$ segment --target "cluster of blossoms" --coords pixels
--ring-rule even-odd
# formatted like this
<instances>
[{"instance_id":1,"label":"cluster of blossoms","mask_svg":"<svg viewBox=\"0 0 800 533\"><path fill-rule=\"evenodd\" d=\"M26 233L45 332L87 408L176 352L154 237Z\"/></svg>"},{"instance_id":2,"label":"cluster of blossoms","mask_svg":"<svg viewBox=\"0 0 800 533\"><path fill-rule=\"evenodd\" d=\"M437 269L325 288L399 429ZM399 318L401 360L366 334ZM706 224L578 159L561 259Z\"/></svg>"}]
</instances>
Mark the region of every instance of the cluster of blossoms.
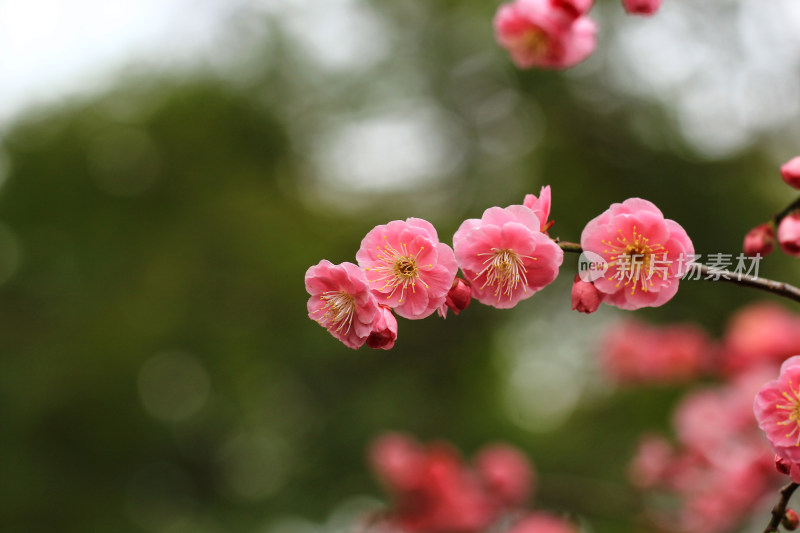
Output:
<instances>
[{"instance_id":1,"label":"cluster of blossoms","mask_svg":"<svg viewBox=\"0 0 800 533\"><path fill-rule=\"evenodd\" d=\"M351 263L335 265L325 260L307 270L305 277L309 316L349 347L356 349L365 344L373 348L391 349L397 337L398 326L394 313L408 319L423 319L436 312L444 318L450 309L457 314L465 309L473 298L486 305L501 309L514 307L554 281L563 262L563 249L548 235L551 198L550 186L544 186L538 196L529 193L521 204L487 209L480 219L466 219L454 234L452 247L439 241L435 227L418 217L374 227L364 238L356 255L358 265ZM599 258L606 267L602 274L587 281L577 278L573 288L573 309L587 313L595 311L602 302L624 309L663 305L677 293L679 281L692 263L684 261L670 261L674 257L693 257L693 245L683 228L646 200L632 198L611 207L586 225L581 236L582 250ZM460 267L464 278L455 277ZM635 271L624 266L637 264Z\"/></svg>"},{"instance_id":2,"label":"cluster of blossoms","mask_svg":"<svg viewBox=\"0 0 800 533\"><path fill-rule=\"evenodd\" d=\"M586 15L593 5L593 0L515 0L500 7L495 16L494 23L496 38L499 44L508 50L514 63L520 68L529 68L533 67L559 69L571 67L587 58L596 49L596 24ZM650 15L656 12L660 6L661 0L622 0L623 6L628 13L640 15Z\"/></svg>"},{"instance_id":3,"label":"cluster of blossoms","mask_svg":"<svg viewBox=\"0 0 800 533\"><path fill-rule=\"evenodd\" d=\"M371 532L434 533L481 533L489 530L506 533L576 533L577 529L572 523L552 514L538 511L526 511L524 505L531 497L534 489L535 475L533 467L519 451L506 445L497 444L486 447L477 454L471 467L463 464L458 452L444 442L423 446L407 435L391 433L383 436L374 442L370 450L370 461L377 477L391 497L391 506L387 511L370 518L366 530Z\"/></svg>"},{"instance_id":4,"label":"cluster of blossoms","mask_svg":"<svg viewBox=\"0 0 800 533\"><path fill-rule=\"evenodd\" d=\"M606 371L626 383L683 381L691 371L710 375L714 370L724 383L689 393L678 405L673 416L674 444L663 437L650 435L642 439L630 469L631 482L650 495L658 495L656 502L672 501L672 511L665 511L663 506L651 505L651 518L665 530L686 533L704 532L719 533L731 531L772 496L781 479L774 466L774 456L764 444L763 437L753 416L753 398L760 387L775 374L781 362L800 352L800 317L774 304L757 304L742 310L732 317L720 342L716 344L701 332L688 325L657 327L627 322L609 334L601 359L606 365ZM783 417L766 426L786 435L786 409L772 408ZM800 481L800 466L789 464L785 473L793 472ZM661 373L646 370L649 364L660 369ZM700 361L702 346L706 347L705 359ZM674 353L666 354L664 346L670 346ZM800 358L791 358L796 364Z\"/></svg>"},{"instance_id":5,"label":"cluster of blossoms","mask_svg":"<svg viewBox=\"0 0 800 533\"><path fill-rule=\"evenodd\" d=\"M765 256L772 252L775 246L777 228L777 241L782 251L791 256L800 257L800 202L796 201L781 213L774 217L771 221L757 225L746 234L743 247L745 254L752 256ZM800 189L800 156L792 159L782 166L780 171L783 179L787 184L796 189Z\"/></svg>"}]
</instances>

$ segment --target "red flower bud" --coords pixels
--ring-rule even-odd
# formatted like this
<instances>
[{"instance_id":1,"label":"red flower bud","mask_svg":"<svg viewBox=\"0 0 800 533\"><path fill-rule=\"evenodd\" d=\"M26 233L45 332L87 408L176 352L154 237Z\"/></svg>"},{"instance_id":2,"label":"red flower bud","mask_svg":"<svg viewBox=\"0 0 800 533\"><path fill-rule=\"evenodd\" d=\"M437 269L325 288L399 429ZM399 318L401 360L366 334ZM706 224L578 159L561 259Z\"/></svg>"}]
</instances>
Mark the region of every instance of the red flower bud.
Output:
<instances>
[{"instance_id":1,"label":"red flower bud","mask_svg":"<svg viewBox=\"0 0 800 533\"><path fill-rule=\"evenodd\" d=\"M781 248L786 254L794 256L800 256L800 212L795 211L782 219L778 227L777 235L779 244Z\"/></svg>"},{"instance_id":2,"label":"red flower bud","mask_svg":"<svg viewBox=\"0 0 800 533\"><path fill-rule=\"evenodd\" d=\"M661 4L661 0L622 0L623 7L627 13L631 14L648 16L654 14L659 8Z\"/></svg>"},{"instance_id":3,"label":"red flower bud","mask_svg":"<svg viewBox=\"0 0 800 533\"><path fill-rule=\"evenodd\" d=\"M446 307L453 311L457 315L462 311L467 308L471 301L471 289L469 283L464 279L456 277L446 299L445 303Z\"/></svg>"},{"instance_id":4,"label":"red flower bud","mask_svg":"<svg viewBox=\"0 0 800 533\"><path fill-rule=\"evenodd\" d=\"M748 232L745 237L743 247L744 254L750 257L754 257L757 255L764 257L770 253L774 248L775 242L775 232L773 226L769 223L765 223L755 227Z\"/></svg>"},{"instance_id":5,"label":"red flower bud","mask_svg":"<svg viewBox=\"0 0 800 533\"><path fill-rule=\"evenodd\" d=\"M800 524L800 516L798 516L798 513L791 509L787 509L783 518L781 522L784 527L788 530L792 531L797 529Z\"/></svg>"},{"instance_id":6,"label":"red flower bud","mask_svg":"<svg viewBox=\"0 0 800 533\"><path fill-rule=\"evenodd\" d=\"M784 181L791 186L800 190L800 156L797 156L789 161L781 167L781 174Z\"/></svg>"},{"instance_id":7,"label":"red flower bud","mask_svg":"<svg viewBox=\"0 0 800 533\"><path fill-rule=\"evenodd\" d=\"M782 474L789 475L791 470L792 462L778 455L775 455L774 462L775 460L775 467L778 472Z\"/></svg>"},{"instance_id":8,"label":"red flower bud","mask_svg":"<svg viewBox=\"0 0 800 533\"><path fill-rule=\"evenodd\" d=\"M576 275L571 294L572 300L572 309L580 312L589 314L595 312L598 308L604 297L591 282L586 282L581 280L579 275Z\"/></svg>"},{"instance_id":9,"label":"red flower bud","mask_svg":"<svg viewBox=\"0 0 800 533\"><path fill-rule=\"evenodd\" d=\"M397 338L397 334L398 330L397 321L390 308L383 305L379 305L379 309L373 322L372 331L366 341L366 344L373 349L382 349L387 350L392 348Z\"/></svg>"}]
</instances>

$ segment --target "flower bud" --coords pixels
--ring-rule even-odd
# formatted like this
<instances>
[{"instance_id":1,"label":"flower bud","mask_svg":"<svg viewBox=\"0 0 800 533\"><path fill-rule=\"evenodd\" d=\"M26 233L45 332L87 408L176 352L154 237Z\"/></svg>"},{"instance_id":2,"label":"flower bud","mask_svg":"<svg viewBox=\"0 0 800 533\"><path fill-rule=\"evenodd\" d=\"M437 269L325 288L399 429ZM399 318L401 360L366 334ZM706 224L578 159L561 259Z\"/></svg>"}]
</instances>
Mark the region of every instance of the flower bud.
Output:
<instances>
[{"instance_id":1,"label":"flower bud","mask_svg":"<svg viewBox=\"0 0 800 533\"><path fill-rule=\"evenodd\" d=\"M397 321L390 308L384 305L379 305L379 309L373 322L372 331L366 341L366 344L373 349L382 349L387 350L392 348L397 338L397 334L398 330Z\"/></svg>"},{"instance_id":2,"label":"flower bud","mask_svg":"<svg viewBox=\"0 0 800 533\"><path fill-rule=\"evenodd\" d=\"M789 475L791 470L792 462L778 455L775 455L774 461L776 470L780 473L785 475Z\"/></svg>"},{"instance_id":3,"label":"flower bud","mask_svg":"<svg viewBox=\"0 0 800 533\"><path fill-rule=\"evenodd\" d=\"M781 248L786 254L794 256L800 256L800 212L795 211L782 219L778 227L777 235L779 244Z\"/></svg>"},{"instance_id":4,"label":"flower bud","mask_svg":"<svg viewBox=\"0 0 800 533\"><path fill-rule=\"evenodd\" d=\"M579 275L576 275L571 294L572 300L572 309L584 313L589 314L595 312L598 308L604 297L591 282L586 282L581 280Z\"/></svg>"},{"instance_id":5,"label":"flower bud","mask_svg":"<svg viewBox=\"0 0 800 533\"><path fill-rule=\"evenodd\" d=\"M791 509L787 509L781 522L784 528L791 531L796 530L800 524L800 516L798 516L798 513Z\"/></svg>"},{"instance_id":6,"label":"flower bud","mask_svg":"<svg viewBox=\"0 0 800 533\"><path fill-rule=\"evenodd\" d=\"M526 457L513 447L497 444L483 449L475 460L476 469L486 488L497 501L502 505L514 506L523 503L530 494L535 474Z\"/></svg>"},{"instance_id":7,"label":"flower bud","mask_svg":"<svg viewBox=\"0 0 800 533\"><path fill-rule=\"evenodd\" d=\"M744 254L750 257L754 257L757 255L764 257L770 253L774 249L775 239L775 232L771 223L765 223L755 227L748 232L745 237L743 247Z\"/></svg>"},{"instance_id":8,"label":"flower bud","mask_svg":"<svg viewBox=\"0 0 800 533\"><path fill-rule=\"evenodd\" d=\"M439 315L446 319L447 308L451 310L457 315L462 311L468 307L471 301L471 288L468 282L461 278L456 277L448 294L444 305L439 308Z\"/></svg>"},{"instance_id":9,"label":"flower bud","mask_svg":"<svg viewBox=\"0 0 800 533\"><path fill-rule=\"evenodd\" d=\"M627 13L631 14L648 16L654 14L659 8L662 0L622 0L623 7Z\"/></svg>"},{"instance_id":10,"label":"flower bud","mask_svg":"<svg viewBox=\"0 0 800 533\"><path fill-rule=\"evenodd\" d=\"M551 0L551 4L555 7L557 7L565 13L569 18L573 20L587 13L591 8L594 0Z\"/></svg>"},{"instance_id":11,"label":"flower bud","mask_svg":"<svg viewBox=\"0 0 800 533\"><path fill-rule=\"evenodd\" d=\"M781 167L781 174L784 181L791 186L800 190L800 156L797 156L789 161Z\"/></svg>"}]
</instances>

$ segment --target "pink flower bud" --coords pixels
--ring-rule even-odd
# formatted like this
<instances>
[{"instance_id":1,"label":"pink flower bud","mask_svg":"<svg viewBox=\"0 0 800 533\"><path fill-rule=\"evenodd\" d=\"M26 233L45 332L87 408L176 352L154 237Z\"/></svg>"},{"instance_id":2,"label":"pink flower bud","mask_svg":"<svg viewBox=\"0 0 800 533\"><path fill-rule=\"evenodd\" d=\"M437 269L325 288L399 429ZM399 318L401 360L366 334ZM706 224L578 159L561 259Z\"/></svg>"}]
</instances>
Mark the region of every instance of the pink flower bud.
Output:
<instances>
[{"instance_id":1,"label":"pink flower bud","mask_svg":"<svg viewBox=\"0 0 800 533\"><path fill-rule=\"evenodd\" d=\"M397 321L390 308L384 305L379 305L379 310L374 319L371 332L366 341L366 344L373 349L382 349L387 350L392 348L397 338L398 327Z\"/></svg>"},{"instance_id":2,"label":"pink flower bud","mask_svg":"<svg viewBox=\"0 0 800 533\"><path fill-rule=\"evenodd\" d=\"M773 250L775 242L775 233L772 224L768 223L764 223L753 228L745 236L743 248L745 255L752 257L759 255L763 257L769 254Z\"/></svg>"},{"instance_id":3,"label":"pink flower bud","mask_svg":"<svg viewBox=\"0 0 800 533\"><path fill-rule=\"evenodd\" d=\"M387 488L394 492L414 490L422 482L421 478L424 474L423 470L425 466L425 453L423 448L412 438L406 435L397 433L389 433L376 440L370 447L369 454L372 467L378 477Z\"/></svg>"},{"instance_id":4,"label":"pink flower bud","mask_svg":"<svg viewBox=\"0 0 800 533\"><path fill-rule=\"evenodd\" d=\"M661 4L661 0L622 0L622 3L626 12L630 14L648 16L654 14L659 8Z\"/></svg>"},{"instance_id":5,"label":"pink flower bud","mask_svg":"<svg viewBox=\"0 0 800 533\"><path fill-rule=\"evenodd\" d=\"M461 278L456 278L453 283L452 287L447 296L446 302L446 306L457 315L468 307L471 301L471 289L469 283L465 280Z\"/></svg>"},{"instance_id":6,"label":"pink flower bud","mask_svg":"<svg viewBox=\"0 0 800 533\"><path fill-rule=\"evenodd\" d=\"M800 516L798 516L798 513L791 509L787 509L783 518L781 522L784 527L788 530L792 531L797 529L800 524Z\"/></svg>"},{"instance_id":7,"label":"pink flower bud","mask_svg":"<svg viewBox=\"0 0 800 533\"><path fill-rule=\"evenodd\" d=\"M566 13L568 17L574 20L585 14L591 9L594 0L551 0L551 4Z\"/></svg>"},{"instance_id":8,"label":"pink flower bud","mask_svg":"<svg viewBox=\"0 0 800 533\"><path fill-rule=\"evenodd\" d=\"M501 505L514 506L522 503L529 497L534 473L526 457L513 447L497 444L484 449L475 459L475 466L485 486L492 495Z\"/></svg>"},{"instance_id":9,"label":"pink flower bud","mask_svg":"<svg viewBox=\"0 0 800 533\"><path fill-rule=\"evenodd\" d=\"M794 256L800 256L800 212L796 211L783 218L778 227L777 235L779 244L781 248L786 254Z\"/></svg>"},{"instance_id":10,"label":"pink flower bud","mask_svg":"<svg viewBox=\"0 0 800 533\"><path fill-rule=\"evenodd\" d=\"M776 454L774 458L775 466L776 470L780 473L785 475L789 475L791 470L792 462Z\"/></svg>"},{"instance_id":11,"label":"pink flower bud","mask_svg":"<svg viewBox=\"0 0 800 533\"><path fill-rule=\"evenodd\" d=\"M797 156L789 161L781 167L781 174L784 181L791 186L800 190L800 156Z\"/></svg>"},{"instance_id":12,"label":"pink flower bud","mask_svg":"<svg viewBox=\"0 0 800 533\"><path fill-rule=\"evenodd\" d=\"M572 298L572 309L584 313L589 314L595 312L598 308L603 299L603 295L596 288L593 283L582 281L578 275L576 275L571 294Z\"/></svg>"}]
</instances>

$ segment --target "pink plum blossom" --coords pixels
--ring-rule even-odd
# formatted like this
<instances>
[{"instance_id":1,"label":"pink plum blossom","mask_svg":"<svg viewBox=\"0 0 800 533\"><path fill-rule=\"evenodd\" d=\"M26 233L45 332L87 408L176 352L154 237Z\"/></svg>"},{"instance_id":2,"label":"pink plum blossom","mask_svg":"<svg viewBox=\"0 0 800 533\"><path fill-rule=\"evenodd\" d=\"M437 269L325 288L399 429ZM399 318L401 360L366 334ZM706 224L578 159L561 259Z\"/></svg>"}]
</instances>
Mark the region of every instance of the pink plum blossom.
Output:
<instances>
[{"instance_id":1,"label":"pink plum blossom","mask_svg":"<svg viewBox=\"0 0 800 533\"><path fill-rule=\"evenodd\" d=\"M795 188L800 189L800 156L796 156L781 167L781 176L786 183Z\"/></svg>"},{"instance_id":2,"label":"pink plum blossom","mask_svg":"<svg viewBox=\"0 0 800 533\"><path fill-rule=\"evenodd\" d=\"M444 304L437 309L439 316L446 318L448 309L452 311L457 315L468 307L471 301L471 288L468 282L461 278L456 277L448 294Z\"/></svg>"},{"instance_id":3,"label":"pink plum blossom","mask_svg":"<svg viewBox=\"0 0 800 533\"><path fill-rule=\"evenodd\" d=\"M794 462L800 462L800 356L793 356L785 361L781 366L778 378L765 384L757 394L754 403L754 412L760 428L765 432L768 441L777 455Z\"/></svg>"},{"instance_id":4,"label":"pink plum blossom","mask_svg":"<svg viewBox=\"0 0 800 533\"><path fill-rule=\"evenodd\" d=\"M765 223L757 226L750 230L746 235L744 241L743 250L745 254L750 257L754 257L758 255L763 257L771 253L774 248L775 242L775 231L773 225L769 223Z\"/></svg>"},{"instance_id":5,"label":"pink plum blossom","mask_svg":"<svg viewBox=\"0 0 800 533\"><path fill-rule=\"evenodd\" d=\"M311 295L307 305L309 317L324 327L335 337L351 348L356 349L365 343L371 332L374 319L378 311L378 306L363 271L354 264L346 262L336 266L325 259L318 264L309 268L305 275L305 284L307 292Z\"/></svg>"},{"instance_id":6,"label":"pink plum blossom","mask_svg":"<svg viewBox=\"0 0 800 533\"><path fill-rule=\"evenodd\" d=\"M623 7L628 14L649 16L657 12L661 4L661 0L622 0Z\"/></svg>"},{"instance_id":7,"label":"pink plum blossom","mask_svg":"<svg viewBox=\"0 0 800 533\"><path fill-rule=\"evenodd\" d=\"M759 303L740 310L729 320L723 340L721 369L728 374L736 374L766 365L771 366L776 370L782 361L795 354L800 353L800 318L776 303Z\"/></svg>"},{"instance_id":8,"label":"pink plum blossom","mask_svg":"<svg viewBox=\"0 0 800 533\"><path fill-rule=\"evenodd\" d=\"M599 307L602 302L604 295L597 290L593 283L581 280L580 276L576 275L571 292L572 310L576 310L579 312L589 314L595 312Z\"/></svg>"},{"instance_id":9,"label":"pink plum blossom","mask_svg":"<svg viewBox=\"0 0 800 533\"><path fill-rule=\"evenodd\" d=\"M520 68L540 67L558 69L571 67L587 58L596 48L596 24L585 15L575 16L579 12L587 8L587 2L551 0L515 0L501 6L495 15L494 22L495 33L498 43L510 52L513 62Z\"/></svg>"},{"instance_id":10,"label":"pink plum blossom","mask_svg":"<svg viewBox=\"0 0 800 533\"><path fill-rule=\"evenodd\" d=\"M382 349L387 350L392 348L397 338L398 330L397 321L389 307L383 305L379 305L379 309L375 316L371 332L366 341L366 344L373 349Z\"/></svg>"},{"instance_id":11,"label":"pink plum blossom","mask_svg":"<svg viewBox=\"0 0 800 533\"><path fill-rule=\"evenodd\" d=\"M800 257L800 211L795 211L782 219L778 226L777 237L779 245L783 252L791 256Z\"/></svg>"},{"instance_id":12,"label":"pink plum blossom","mask_svg":"<svg viewBox=\"0 0 800 533\"><path fill-rule=\"evenodd\" d=\"M629 476L633 484L640 488L651 488L665 481L675 454L674 448L665 438L653 435L648 435L640 440L632 462L629 469Z\"/></svg>"},{"instance_id":13,"label":"pink plum blossom","mask_svg":"<svg viewBox=\"0 0 800 533\"><path fill-rule=\"evenodd\" d=\"M478 454L474 461L476 469L485 486L500 506L512 506L521 504L530 496L534 475L532 468L526 457L514 448L503 444L496 444L485 448Z\"/></svg>"},{"instance_id":14,"label":"pink plum blossom","mask_svg":"<svg viewBox=\"0 0 800 533\"><path fill-rule=\"evenodd\" d=\"M539 196L532 194L527 194L522 204L534 211L540 221L540 228L543 233L547 233L547 231L552 224L552 222L548 222L551 206L551 192L549 185L541 188Z\"/></svg>"},{"instance_id":15,"label":"pink plum blossom","mask_svg":"<svg viewBox=\"0 0 800 533\"><path fill-rule=\"evenodd\" d=\"M373 292L378 302L391 308L400 316L411 319L419 319L427 317L443 305L450 290L458 268L453 251L448 245L439 242L436 230L429 222L418 218L410 218L405 221L396 220L384 225L377 226L365 236L356 255L357 262L364 270Z\"/></svg>"},{"instance_id":16,"label":"pink plum blossom","mask_svg":"<svg viewBox=\"0 0 800 533\"><path fill-rule=\"evenodd\" d=\"M649 201L638 198L632 198L620 203L615 203L606 211L589 222L581 234L581 245L585 252L592 252L603 257L609 266L604 276L593 281L597 289L606 295L604 301L621 309L632 310L644 307L657 307L669 301L677 292L680 279L685 273L694 253L693 244L683 228L675 222L665 218L660 210Z\"/></svg>"},{"instance_id":17,"label":"pink plum blossom","mask_svg":"<svg viewBox=\"0 0 800 533\"><path fill-rule=\"evenodd\" d=\"M563 261L563 251L548 237L540 231L540 221L531 209L521 205L513 205L507 208L492 207L485 211L481 219L469 219L463 222L454 236L454 247L457 260L472 289L472 296L482 303L498 308L512 308L520 301L528 298L554 280Z\"/></svg>"}]
</instances>

